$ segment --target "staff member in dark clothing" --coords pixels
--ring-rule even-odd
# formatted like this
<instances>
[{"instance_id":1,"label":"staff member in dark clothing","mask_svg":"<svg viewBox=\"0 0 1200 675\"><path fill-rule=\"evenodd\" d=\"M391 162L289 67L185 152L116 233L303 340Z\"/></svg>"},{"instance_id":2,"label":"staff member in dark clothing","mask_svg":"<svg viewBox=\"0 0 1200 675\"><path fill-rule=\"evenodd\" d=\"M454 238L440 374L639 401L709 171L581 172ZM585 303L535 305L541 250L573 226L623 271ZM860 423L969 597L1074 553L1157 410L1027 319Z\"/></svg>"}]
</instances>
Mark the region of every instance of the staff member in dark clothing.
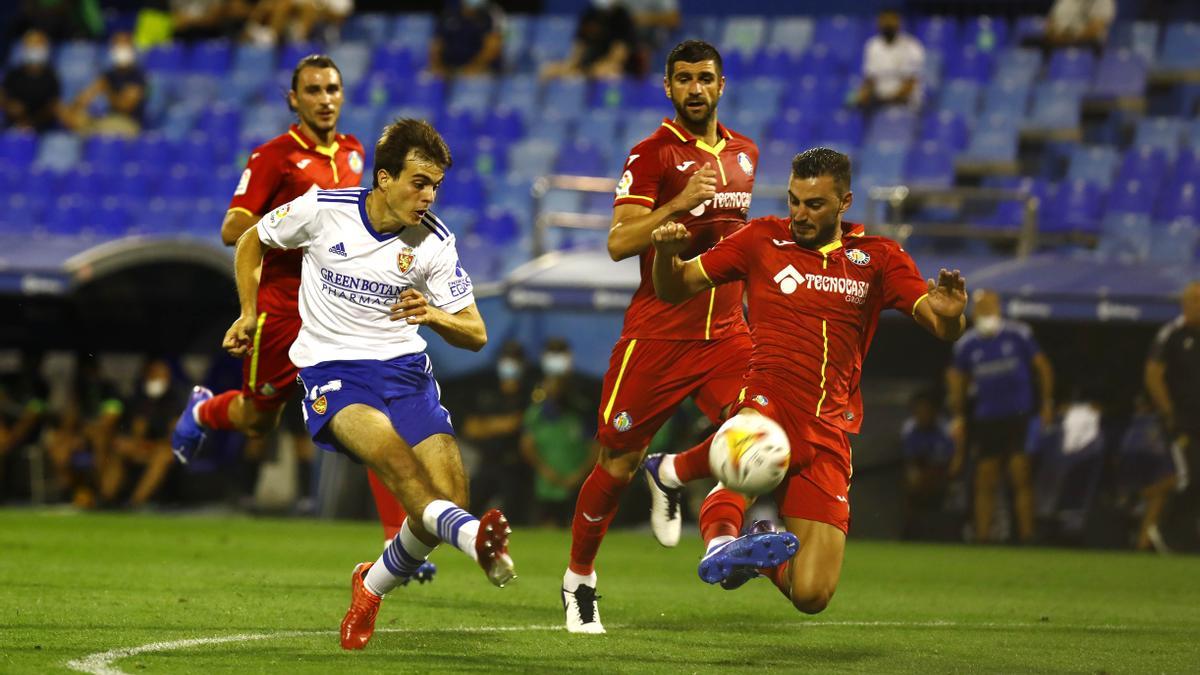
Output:
<instances>
[{"instance_id":1,"label":"staff member in dark clothing","mask_svg":"<svg viewBox=\"0 0 1200 675\"><path fill-rule=\"evenodd\" d=\"M1184 288L1181 303L1182 315L1162 327L1153 343L1145 369L1145 386L1167 430L1176 464L1177 492L1159 526L1163 539L1173 547L1191 550L1200 549L1200 529L1196 526L1200 512L1200 487L1196 474L1200 467L1200 281L1193 281Z\"/></svg>"},{"instance_id":2,"label":"staff member in dark clothing","mask_svg":"<svg viewBox=\"0 0 1200 675\"><path fill-rule=\"evenodd\" d=\"M433 73L444 76L488 74L500 70L503 45L504 14L488 0L462 0L453 4L439 17L430 46L429 67Z\"/></svg>"},{"instance_id":3,"label":"staff member in dark clothing","mask_svg":"<svg viewBox=\"0 0 1200 675\"><path fill-rule=\"evenodd\" d=\"M497 500L509 520L515 524L528 523L529 497L532 475L519 453L523 415L530 399L528 369L523 349L519 342L511 341L504 345L494 377L489 376L470 383L475 396L463 406L469 411L463 415L462 436L479 450L480 460L471 478L471 508L485 509Z\"/></svg>"},{"instance_id":4,"label":"staff member in dark clothing","mask_svg":"<svg viewBox=\"0 0 1200 675\"><path fill-rule=\"evenodd\" d=\"M975 461L974 492L975 541L984 542L990 539L996 492L1006 468L1011 482L1019 538L1023 542L1030 542L1034 536L1035 510L1030 463L1024 451L1029 419L1034 410L1036 380L1042 423L1048 426L1053 420L1053 368L1034 338L1028 324L1002 319L1000 298L995 292L980 290L974 297L974 326L955 344L953 363L948 372L948 386L955 428L960 435L965 430L966 445Z\"/></svg>"},{"instance_id":5,"label":"staff member in dark clothing","mask_svg":"<svg viewBox=\"0 0 1200 675\"><path fill-rule=\"evenodd\" d=\"M32 29L23 36L17 58L18 64L4 74L0 99L7 127L41 132L57 127L65 113L60 100L61 94L61 84L50 63L50 44L45 34Z\"/></svg>"},{"instance_id":6,"label":"staff member in dark clothing","mask_svg":"<svg viewBox=\"0 0 1200 675\"><path fill-rule=\"evenodd\" d=\"M137 54L129 33L119 32L111 38L109 55L110 67L78 95L71 105L72 125L82 132L131 136L139 133L143 125L146 89L146 75L137 62ZM89 117L87 110L92 101L102 95L106 97L107 107L105 114L95 119Z\"/></svg>"}]
</instances>

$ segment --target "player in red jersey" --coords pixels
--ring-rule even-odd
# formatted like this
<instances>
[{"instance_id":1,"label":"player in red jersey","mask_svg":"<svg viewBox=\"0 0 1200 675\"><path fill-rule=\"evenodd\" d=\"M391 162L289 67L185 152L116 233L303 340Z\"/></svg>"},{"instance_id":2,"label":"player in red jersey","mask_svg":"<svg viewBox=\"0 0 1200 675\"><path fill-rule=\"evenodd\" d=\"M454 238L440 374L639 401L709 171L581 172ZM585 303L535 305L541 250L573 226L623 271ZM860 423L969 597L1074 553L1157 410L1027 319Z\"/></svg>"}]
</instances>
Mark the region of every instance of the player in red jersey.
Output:
<instances>
[{"instance_id":1,"label":"player in red jersey","mask_svg":"<svg viewBox=\"0 0 1200 675\"><path fill-rule=\"evenodd\" d=\"M344 97L340 70L328 55L310 55L300 60L294 69L288 103L299 119L287 132L254 149L236 188L221 228L222 241L231 246L266 214L313 189L357 188L361 184L364 162L363 146L354 136L337 133L336 127ZM196 388L174 432L172 446L180 461L185 463L194 455L207 429L238 430L255 440L276 429L285 405L294 392L298 372L288 357L288 349L295 340L301 323L297 304L301 263L300 251L269 250L263 260L258 298L259 317L252 355L243 360L243 387L216 395L201 386ZM373 474L369 477L387 540L395 535L404 519L403 508ZM312 466L312 445L305 441L301 462Z\"/></svg>"},{"instance_id":2,"label":"player in red jersey","mask_svg":"<svg viewBox=\"0 0 1200 675\"><path fill-rule=\"evenodd\" d=\"M679 254L692 248L691 235L683 225L670 223L656 229L652 236L657 253L652 276L659 298L677 303L722 284L744 283L748 292L749 324L755 348L736 410L737 414L763 414L778 422L787 432L792 450L792 467L774 494L787 530L800 540L799 552L787 562L764 570L800 612L817 613L826 607L838 584L850 518L848 496L851 474L851 450L847 434L858 433L862 421L861 368L882 311L891 308L911 315L919 325L943 340L955 341L965 329L966 284L958 271L941 270L937 281L923 279L911 257L893 240L865 234L862 226L841 221L851 203L849 158L832 150L818 147L795 156L788 188L790 218L760 217L697 258L683 262ZM703 580L733 589L756 575L765 565L744 545L757 535L737 538L747 504L741 496L720 488L709 495L701 526L708 549L699 571Z\"/></svg>"},{"instance_id":3,"label":"player in red jersey","mask_svg":"<svg viewBox=\"0 0 1200 675\"><path fill-rule=\"evenodd\" d=\"M602 390L597 437L601 447L598 462L580 489L573 522L570 562L563 581L562 598L568 631L579 633L604 633L596 605L594 560L623 493L634 477L651 438L689 395L713 422L722 420L738 392L750 352L750 340L743 316L741 285L733 283L675 307L656 299L650 275L654 253L650 246L650 231L669 220L681 221L691 233L689 255L701 253L745 225L759 151L753 141L722 126L717 119L717 107L725 86L719 52L706 42L686 41L676 46L667 59L663 90L677 113L630 151L617 190L607 248L614 261L639 255L643 277L627 311L620 340L615 344ZM678 541L677 503L673 514L673 533L655 532L667 546Z\"/></svg>"}]
</instances>

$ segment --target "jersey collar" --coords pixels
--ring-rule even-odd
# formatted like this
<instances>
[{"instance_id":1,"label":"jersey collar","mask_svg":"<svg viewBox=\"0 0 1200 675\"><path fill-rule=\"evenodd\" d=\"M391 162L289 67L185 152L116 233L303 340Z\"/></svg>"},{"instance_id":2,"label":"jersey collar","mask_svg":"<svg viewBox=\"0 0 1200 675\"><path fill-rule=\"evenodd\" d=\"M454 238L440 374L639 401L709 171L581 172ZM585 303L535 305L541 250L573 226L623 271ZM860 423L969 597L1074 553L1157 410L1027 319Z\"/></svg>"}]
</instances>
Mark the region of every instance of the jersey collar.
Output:
<instances>
[{"instance_id":1,"label":"jersey collar","mask_svg":"<svg viewBox=\"0 0 1200 675\"><path fill-rule=\"evenodd\" d=\"M668 118L664 118L661 125L672 132L682 143L695 143L696 147L716 156L723 150L728 140L732 139L732 134L718 122L717 125L717 132L720 139L716 146L711 146L701 139L693 135L681 126Z\"/></svg>"},{"instance_id":2,"label":"jersey collar","mask_svg":"<svg viewBox=\"0 0 1200 675\"><path fill-rule=\"evenodd\" d=\"M367 196L372 191L364 188L360 193L358 199L358 206L361 220L368 233L376 240L382 242L386 241L396 236L396 233L379 233L373 226L368 216L366 204Z\"/></svg>"},{"instance_id":3,"label":"jersey collar","mask_svg":"<svg viewBox=\"0 0 1200 675\"><path fill-rule=\"evenodd\" d=\"M819 254L826 255L838 249L843 247L843 239L847 237L861 237L865 235L865 227L861 224L854 223L843 221L841 227L842 237L835 240L818 249Z\"/></svg>"},{"instance_id":4,"label":"jersey collar","mask_svg":"<svg viewBox=\"0 0 1200 675\"><path fill-rule=\"evenodd\" d=\"M303 149L312 150L320 154L333 158L336 154L339 148L339 143L335 140L330 146L322 146L306 136L297 124L290 125L288 133Z\"/></svg>"}]
</instances>

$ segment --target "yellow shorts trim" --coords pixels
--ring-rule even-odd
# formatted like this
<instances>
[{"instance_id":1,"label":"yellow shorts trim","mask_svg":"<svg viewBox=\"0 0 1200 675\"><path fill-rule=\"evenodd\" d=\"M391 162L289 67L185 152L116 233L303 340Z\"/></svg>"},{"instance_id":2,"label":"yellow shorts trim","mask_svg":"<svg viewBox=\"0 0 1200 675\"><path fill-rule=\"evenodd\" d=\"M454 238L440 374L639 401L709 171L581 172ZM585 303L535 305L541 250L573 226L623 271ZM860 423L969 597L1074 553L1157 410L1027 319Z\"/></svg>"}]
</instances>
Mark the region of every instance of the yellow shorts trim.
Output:
<instances>
[{"instance_id":1,"label":"yellow shorts trim","mask_svg":"<svg viewBox=\"0 0 1200 675\"><path fill-rule=\"evenodd\" d=\"M615 402L625 371L637 342L637 339L632 339L626 349L622 361L613 389L604 411L603 421L607 424L611 415Z\"/></svg>"}]
</instances>

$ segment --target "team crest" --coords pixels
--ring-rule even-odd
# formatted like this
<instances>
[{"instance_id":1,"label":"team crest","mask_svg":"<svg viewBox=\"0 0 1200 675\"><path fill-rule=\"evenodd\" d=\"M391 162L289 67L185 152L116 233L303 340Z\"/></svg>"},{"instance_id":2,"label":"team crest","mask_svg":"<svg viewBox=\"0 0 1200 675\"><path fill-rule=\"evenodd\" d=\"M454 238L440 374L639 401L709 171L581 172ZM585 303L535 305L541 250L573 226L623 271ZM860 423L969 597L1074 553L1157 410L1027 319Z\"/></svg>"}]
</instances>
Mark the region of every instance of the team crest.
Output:
<instances>
[{"instance_id":1,"label":"team crest","mask_svg":"<svg viewBox=\"0 0 1200 675\"><path fill-rule=\"evenodd\" d=\"M860 266L865 266L869 264L871 258L867 252L859 249L848 249L845 254L847 259L854 264Z\"/></svg>"},{"instance_id":2,"label":"team crest","mask_svg":"<svg viewBox=\"0 0 1200 675\"><path fill-rule=\"evenodd\" d=\"M260 389L261 395L266 396L272 396L277 393L275 388L269 383L265 383Z\"/></svg>"},{"instance_id":3,"label":"team crest","mask_svg":"<svg viewBox=\"0 0 1200 675\"><path fill-rule=\"evenodd\" d=\"M769 400L763 395L759 394L752 397L752 400L761 406L768 406Z\"/></svg>"},{"instance_id":4,"label":"team crest","mask_svg":"<svg viewBox=\"0 0 1200 675\"><path fill-rule=\"evenodd\" d=\"M274 227L280 223L288 213L290 209L290 204L284 204L273 211L269 216L268 225Z\"/></svg>"},{"instance_id":5,"label":"team crest","mask_svg":"<svg viewBox=\"0 0 1200 675\"><path fill-rule=\"evenodd\" d=\"M738 164L748 176L753 176L754 172L754 168L753 164L748 156L745 152L740 152L737 157Z\"/></svg>"},{"instance_id":6,"label":"team crest","mask_svg":"<svg viewBox=\"0 0 1200 675\"><path fill-rule=\"evenodd\" d=\"M327 398L323 395L314 400L311 407L315 413L322 415L326 413L328 404Z\"/></svg>"},{"instance_id":7,"label":"team crest","mask_svg":"<svg viewBox=\"0 0 1200 675\"><path fill-rule=\"evenodd\" d=\"M411 268L415 258L415 253L413 248L409 247L404 247L397 256L397 262L399 271L403 274L408 272Z\"/></svg>"},{"instance_id":8,"label":"team crest","mask_svg":"<svg viewBox=\"0 0 1200 675\"><path fill-rule=\"evenodd\" d=\"M361 174L363 169L363 159L361 155L358 151L352 151L348 158L348 163L351 171L357 174Z\"/></svg>"},{"instance_id":9,"label":"team crest","mask_svg":"<svg viewBox=\"0 0 1200 675\"><path fill-rule=\"evenodd\" d=\"M619 432L625 432L631 429L633 422L629 413L625 411L621 411L613 420L613 427Z\"/></svg>"},{"instance_id":10,"label":"team crest","mask_svg":"<svg viewBox=\"0 0 1200 675\"><path fill-rule=\"evenodd\" d=\"M624 197L629 195L633 180L632 171L626 170L623 174L616 188L616 195L619 197Z\"/></svg>"}]
</instances>

